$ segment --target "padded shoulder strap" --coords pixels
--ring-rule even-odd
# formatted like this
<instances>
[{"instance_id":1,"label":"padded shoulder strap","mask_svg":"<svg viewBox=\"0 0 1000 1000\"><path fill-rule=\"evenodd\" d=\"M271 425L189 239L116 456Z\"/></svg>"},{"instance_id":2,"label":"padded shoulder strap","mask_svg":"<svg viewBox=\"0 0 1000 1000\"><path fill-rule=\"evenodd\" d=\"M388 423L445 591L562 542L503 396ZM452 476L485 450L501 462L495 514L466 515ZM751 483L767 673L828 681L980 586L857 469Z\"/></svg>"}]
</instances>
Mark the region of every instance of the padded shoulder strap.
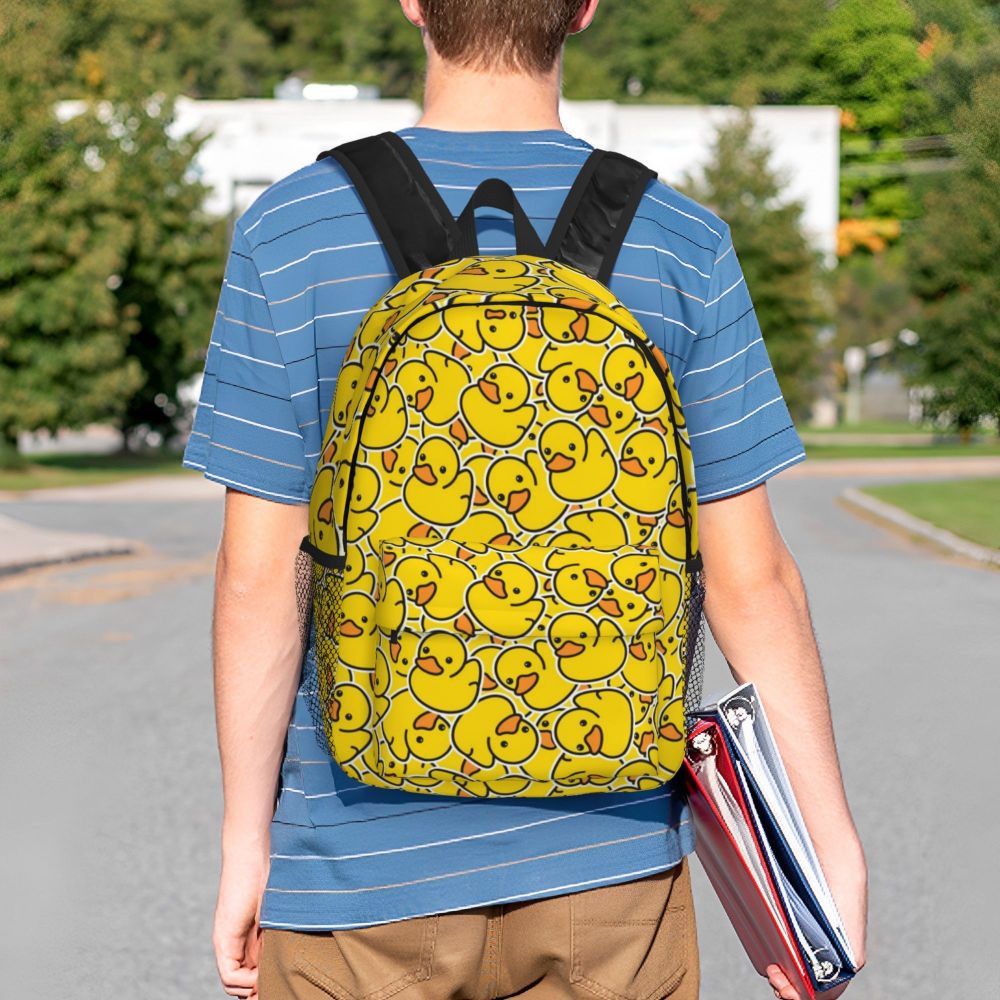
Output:
<instances>
[{"instance_id":1,"label":"padded shoulder strap","mask_svg":"<svg viewBox=\"0 0 1000 1000\"><path fill-rule=\"evenodd\" d=\"M606 285L610 280L614 265L639 203L650 180L656 179L656 173L637 161L618 153L596 149L583 165L556 220L546 248L549 257L575 267Z\"/></svg>"},{"instance_id":2,"label":"padded shoulder strap","mask_svg":"<svg viewBox=\"0 0 1000 1000\"><path fill-rule=\"evenodd\" d=\"M398 274L401 278L458 256L460 237L457 224L440 195L407 144L394 132L384 133L349 142L322 153L316 159L331 157L342 165L355 187Z\"/></svg>"}]
</instances>

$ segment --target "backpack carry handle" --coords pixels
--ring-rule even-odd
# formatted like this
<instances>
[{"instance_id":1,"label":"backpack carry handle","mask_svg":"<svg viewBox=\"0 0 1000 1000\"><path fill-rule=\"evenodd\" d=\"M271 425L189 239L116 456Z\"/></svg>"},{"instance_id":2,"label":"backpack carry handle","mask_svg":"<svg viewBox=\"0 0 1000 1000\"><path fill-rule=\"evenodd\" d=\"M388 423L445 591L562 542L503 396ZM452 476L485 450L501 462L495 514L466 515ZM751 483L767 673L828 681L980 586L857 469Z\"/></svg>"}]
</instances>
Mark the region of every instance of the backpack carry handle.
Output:
<instances>
[{"instance_id":1,"label":"backpack carry handle","mask_svg":"<svg viewBox=\"0 0 1000 1000\"><path fill-rule=\"evenodd\" d=\"M458 219L458 225L460 233L459 252L462 257L480 255L476 230L475 209L482 206L498 208L513 216L516 245L516 253L541 257L545 256L544 246L510 185L499 178L491 178L484 181L477 187Z\"/></svg>"}]
</instances>

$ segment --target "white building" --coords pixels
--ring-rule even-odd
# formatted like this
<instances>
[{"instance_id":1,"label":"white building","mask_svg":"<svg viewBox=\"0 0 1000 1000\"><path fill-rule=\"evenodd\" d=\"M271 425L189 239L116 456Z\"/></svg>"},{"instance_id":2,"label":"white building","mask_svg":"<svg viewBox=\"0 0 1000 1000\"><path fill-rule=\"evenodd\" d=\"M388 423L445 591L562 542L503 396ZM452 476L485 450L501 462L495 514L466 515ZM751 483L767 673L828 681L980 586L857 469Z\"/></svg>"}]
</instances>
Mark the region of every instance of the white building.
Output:
<instances>
[{"instance_id":1,"label":"white building","mask_svg":"<svg viewBox=\"0 0 1000 1000\"><path fill-rule=\"evenodd\" d=\"M406 100L260 100L200 101L182 98L177 101L175 129L179 135L195 130L212 133L199 156L198 167L204 181L213 189L208 208L220 214L240 214L267 185L314 160L318 153L350 139L413 124L419 116L419 106ZM668 183L677 183L707 160L716 126L736 113L731 107L623 105L602 101L574 102L563 102L561 114L565 129L597 146L617 150L647 163ZM819 249L832 256L835 250L838 215L839 158L839 109L828 106L758 107L752 113L759 134L774 150L772 162L785 178L788 197L804 204L804 227Z\"/></svg>"}]
</instances>

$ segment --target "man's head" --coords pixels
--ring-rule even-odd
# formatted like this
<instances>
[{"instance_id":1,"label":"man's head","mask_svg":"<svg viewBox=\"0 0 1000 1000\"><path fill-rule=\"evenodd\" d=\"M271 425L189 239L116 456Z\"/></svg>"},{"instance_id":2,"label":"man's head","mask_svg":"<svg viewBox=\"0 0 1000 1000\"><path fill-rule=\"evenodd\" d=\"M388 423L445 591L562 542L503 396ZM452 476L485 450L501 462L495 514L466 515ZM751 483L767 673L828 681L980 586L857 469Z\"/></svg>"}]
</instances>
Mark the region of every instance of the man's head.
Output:
<instances>
[{"instance_id":1,"label":"man's head","mask_svg":"<svg viewBox=\"0 0 1000 1000\"><path fill-rule=\"evenodd\" d=\"M543 75L551 72L558 59L567 36L582 30L590 23L599 0L401 0L404 11L412 22L424 29L435 51L443 60L470 69Z\"/></svg>"}]
</instances>

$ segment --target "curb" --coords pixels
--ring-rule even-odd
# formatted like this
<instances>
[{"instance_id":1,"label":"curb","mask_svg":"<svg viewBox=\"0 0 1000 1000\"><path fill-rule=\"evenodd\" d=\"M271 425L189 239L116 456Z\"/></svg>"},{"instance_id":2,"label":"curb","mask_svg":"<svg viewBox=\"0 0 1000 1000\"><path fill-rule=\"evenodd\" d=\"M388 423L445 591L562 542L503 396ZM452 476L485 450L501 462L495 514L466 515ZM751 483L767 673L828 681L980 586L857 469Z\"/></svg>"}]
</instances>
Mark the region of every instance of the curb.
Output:
<instances>
[{"instance_id":1,"label":"curb","mask_svg":"<svg viewBox=\"0 0 1000 1000\"><path fill-rule=\"evenodd\" d=\"M866 494L856 488L849 488L841 493L841 499L847 506L863 511L883 523L932 542L953 553L973 560L981 564L1000 569L1000 550L977 544L908 513L900 508Z\"/></svg>"},{"instance_id":2,"label":"curb","mask_svg":"<svg viewBox=\"0 0 1000 1000\"><path fill-rule=\"evenodd\" d=\"M31 570L53 565L132 554L140 549L140 544L130 540L91 534L78 534L39 528L0 514L0 579Z\"/></svg>"}]
</instances>

